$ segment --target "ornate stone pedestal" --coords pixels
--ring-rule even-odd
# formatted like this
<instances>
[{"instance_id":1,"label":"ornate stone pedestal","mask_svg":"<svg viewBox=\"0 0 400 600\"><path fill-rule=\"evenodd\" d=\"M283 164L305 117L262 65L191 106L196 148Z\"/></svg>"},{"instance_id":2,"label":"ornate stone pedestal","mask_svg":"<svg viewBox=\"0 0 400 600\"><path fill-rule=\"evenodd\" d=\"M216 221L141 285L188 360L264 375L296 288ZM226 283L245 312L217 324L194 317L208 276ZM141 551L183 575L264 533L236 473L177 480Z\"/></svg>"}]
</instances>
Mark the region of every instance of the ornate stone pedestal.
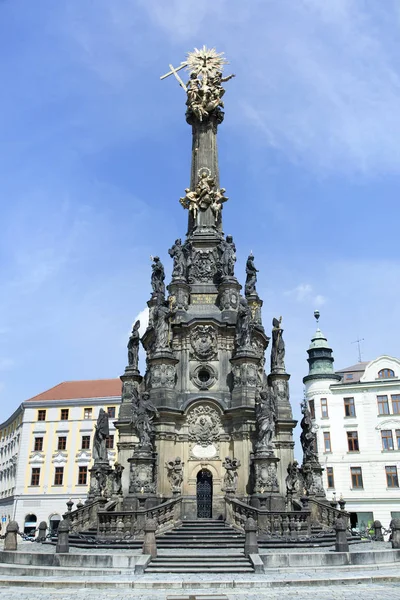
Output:
<instances>
[{"instance_id":1,"label":"ornate stone pedestal","mask_svg":"<svg viewBox=\"0 0 400 600\"><path fill-rule=\"evenodd\" d=\"M148 508L157 504L159 500L156 495L157 484L156 481L156 469L157 453L152 452L150 448L147 452L143 448L140 452L134 453L133 457L128 460L130 467L129 494L125 499L123 505L125 509Z\"/></svg>"},{"instance_id":2,"label":"ornate stone pedestal","mask_svg":"<svg viewBox=\"0 0 400 600\"><path fill-rule=\"evenodd\" d=\"M176 365L179 361L175 359L172 353L168 348L154 352L148 360L149 372L150 398L155 406L174 407L176 395L175 389L176 377Z\"/></svg>"},{"instance_id":3,"label":"ornate stone pedestal","mask_svg":"<svg viewBox=\"0 0 400 600\"><path fill-rule=\"evenodd\" d=\"M258 383L258 372L260 363L260 359L255 352L250 349L243 349L234 356L230 361L232 365L233 380L232 403L232 407L247 406L254 406L257 383Z\"/></svg>"},{"instance_id":4,"label":"ornate stone pedestal","mask_svg":"<svg viewBox=\"0 0 400 600\"><path fill-rule=\"evenodd\" d=\"M304 482L304 486L309 496L313 496L317 498L323 499L327 498L323 487L322 478L322 474L324 470L319 463L306 463L302 465L300 471Z\"/></svg>"},{"instance_id":5,"label":"ornate stone pedestal","mask_svg":"<svg viewBox=\"0 0 400 600\"><path fill-rule=\"evenodd\" d=\"M100 497L110 498L113 493L113 479L112 474L113 470L107 461L99 461L94 463L93 467L89 469L90 477L90 483L88 495L88 502Z\"/></svg>"},{"instance_id":6,"label":"ornate stone pedestal","mask_svg":"<svg viewBox=\"0 0 400 600\"><path fill-rule=\"evenodd\" d=\"M218 304L221 309L221 313L222 321L227 321L229 322L235 319L240 297L241 286L235 277L224 277L219 286Z\"/></svg>"},{"instance_id":7,"label":"ornate stone pedestal","mask_svg":"<svg viewBox=\"0 0 400 600\"><path fill-rule=\"evenodd\" d=\"M253 493L251 499L251 505L258 508L266 508L269 510L284 510L285 500L280 494L277 472L277 466L280 460L270 452L261 452L251 456L253 483Z\"/></svg>"},{"instance_id":8,"label":"ornate stone pedestal","mask_svg":"<svg viewBox=\"0 0 400 600\"><path fill-rule=\"evenodd\" d=\"M178 323L184 320L184 316L188 308L189 302L190 287L188 283L184 280L180 279L173 279L171 283L167 287L170 295L168 300L169 300L170 309L174 311L174 323Z\"/></svg>"}]
</instances>

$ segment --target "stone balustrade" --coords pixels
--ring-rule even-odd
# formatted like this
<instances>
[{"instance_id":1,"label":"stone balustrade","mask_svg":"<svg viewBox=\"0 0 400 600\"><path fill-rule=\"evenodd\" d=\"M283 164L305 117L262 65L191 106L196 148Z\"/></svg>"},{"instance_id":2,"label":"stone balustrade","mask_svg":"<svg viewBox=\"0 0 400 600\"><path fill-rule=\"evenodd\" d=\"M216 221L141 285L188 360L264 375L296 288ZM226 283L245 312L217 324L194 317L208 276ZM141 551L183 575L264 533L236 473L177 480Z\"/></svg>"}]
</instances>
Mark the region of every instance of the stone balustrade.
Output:
<instances>
[{"instance_id":1,"label":"stone balustrade","mask_svg":"<svg viewBox=\"0 0 400 600\"><path fill-rule=\"evenodd\" d=\"M349 526L349 522L350 514L347 512L333 507L327 503L310 496L307 499L308 508L311 514L311 521L313 525L318 524L325 528L333 528L335 525L338 518L344 519L347 529Z\"/></svg>"},{"instance_id":2,"label":"stone balustrade","mask_svg":"<svg viewBox=\"0 0 400 600\"><path fill-rule=\"evenodd\" d=\"M156 535L161 534L180 524L182 498L179 496L148 509L139 509L131 511L110 511L100 510L98 513L98 537L101 539L108 539L127 538L142 539L146 520L150 519L154 519L157 524Z\"/></svg>"},{"instance_id":3,"label":"stone balustrade","mask_svg":"<svg viewBox=\"0 0 400 600\"><path fill-rule=\"evenodd\" d=\"M97 526L97 516L99 511L107 504L107 500L104 498L99 498L89 502L75 509L67 512L62 517L69 522L71 532L75 532L84 531Z\"/></svg>"},{"instance_id":4,"label":"stone balustrade","mask_svg":"<svg viewBox=\"0 0 400 600\"><path fill-rule=\"evenodd\" d=\"M257 523L259 535L266 538L271 537L289 537L294 539L301 535L308 535L311 530L311 515L310 511L292 511L288 512L268 511L267 509L251 507L249 505L234 498L225 497L226 505L226 516L227 522L241 531L245 531L245 524L248 518L254 519Z\"/></svg>"}]
</instances>

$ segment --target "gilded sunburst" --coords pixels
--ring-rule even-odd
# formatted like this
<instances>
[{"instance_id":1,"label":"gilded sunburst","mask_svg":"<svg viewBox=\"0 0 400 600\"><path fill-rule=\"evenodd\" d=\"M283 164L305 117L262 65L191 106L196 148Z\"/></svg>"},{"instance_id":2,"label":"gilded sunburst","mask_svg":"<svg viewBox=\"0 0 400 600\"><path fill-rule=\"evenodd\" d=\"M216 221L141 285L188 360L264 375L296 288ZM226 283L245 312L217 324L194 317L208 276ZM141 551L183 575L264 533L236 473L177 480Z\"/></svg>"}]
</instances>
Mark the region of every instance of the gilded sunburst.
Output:
<instances>
[{"instance_id":1,"label":"gilded sunburst","mask_svg":"<svg viewBox=\"0 0 400 600\"><path fill-rule=\"evenodd\" d=\"M195 48L193 52L189 52L187 56L187 60L181 65L185 64L187 68L190 72L195 72L198 76L207 77L213 76L218 71L222 71L224 65L229 64L227 60L224 57L224 52L218 53L215 48L208 49L205 45L200 49Z\"/></svg>"}]
</instances>

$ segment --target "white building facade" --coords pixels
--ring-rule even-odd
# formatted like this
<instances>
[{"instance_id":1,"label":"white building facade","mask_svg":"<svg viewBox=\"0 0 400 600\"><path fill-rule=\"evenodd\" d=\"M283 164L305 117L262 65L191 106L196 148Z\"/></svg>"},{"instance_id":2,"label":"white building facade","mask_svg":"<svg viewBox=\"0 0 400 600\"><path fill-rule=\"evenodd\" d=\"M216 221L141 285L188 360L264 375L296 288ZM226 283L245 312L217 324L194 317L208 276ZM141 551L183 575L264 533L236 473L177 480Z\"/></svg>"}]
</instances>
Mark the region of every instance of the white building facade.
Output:
<instances>
[{"instance_id":1,"label":"white building facade","mask_svg":"<svg viewBox=\"0 0 400 600\"><path fill-rule=\"evenodd\" d=\"M371 525L374 520L379 520L384 527L388 527L392 518L400 518L400 489L399 484L400 462L400 359L383 355L372 361L360 363L334 373L332 351L322 333L318 328L309 349L309 373L304 379L307 400L317 433L318 454L321 465L325 470L323 476L324 486L328 499L342 496L346 501L346 508L351 514L351 526L360 528Z\"/></svg>"},{"instance_id":2,"label":"white building facade","mask_svg":"<svg viewBox=\"0 0 400 600\"><path fill-rule=\"evenodd\" d=\"M90 469L92 465L92 448L94 428L101 407L108 413L110 434L107 440L108 454L111 465L117 460L117 432L114 426L121 400L121 383L119 379L65 382L24 402L0 427L0 511L3 532L8 520L17 520L21 531L28 533L42 521L47 522L49 529L56 529L60 520L67 509L66 502L71 499L74 503L85 501L89 486Z\"/></svg>"}]
</instances>

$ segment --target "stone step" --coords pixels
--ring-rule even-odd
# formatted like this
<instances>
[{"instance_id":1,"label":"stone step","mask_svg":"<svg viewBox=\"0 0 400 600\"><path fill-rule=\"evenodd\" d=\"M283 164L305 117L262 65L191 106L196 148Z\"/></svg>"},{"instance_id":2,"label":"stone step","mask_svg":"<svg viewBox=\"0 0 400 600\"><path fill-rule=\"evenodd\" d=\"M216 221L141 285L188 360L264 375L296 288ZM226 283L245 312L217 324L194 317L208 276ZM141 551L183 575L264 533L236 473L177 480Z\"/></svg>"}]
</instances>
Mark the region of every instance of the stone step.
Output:
<instances>
[{"instance_id":1,"label":"stone step","mask_svg":"<svg viewBox=\"0 0 400 600\"><path fill-rule=\"evenodd\" d=\"M236 566L238 565L233 565L230 567L209 567L205 568L202 566L197 567L193 566L181 567L171 567L167 568L161 567L147 567L144 573L183 573L228 573L254 573L254 569L250 566L246 567Z\"/></svg>"},{"instance_id":2,"label":"stone step","mask_svg":"<svg viewBox=\"0 0 400 600\"><path fill-rule=\"evenodd\" d=\"M169 556L159 556L152 560L152 564L170 563L195 562L211 563L214 564L218 561L218 564L226 562L231 563L232 561L244 563L248 564L248 559L243 555L215 556L193 555L189 556L185 555L171 555Z\"/></svg>"}]
</instances>

